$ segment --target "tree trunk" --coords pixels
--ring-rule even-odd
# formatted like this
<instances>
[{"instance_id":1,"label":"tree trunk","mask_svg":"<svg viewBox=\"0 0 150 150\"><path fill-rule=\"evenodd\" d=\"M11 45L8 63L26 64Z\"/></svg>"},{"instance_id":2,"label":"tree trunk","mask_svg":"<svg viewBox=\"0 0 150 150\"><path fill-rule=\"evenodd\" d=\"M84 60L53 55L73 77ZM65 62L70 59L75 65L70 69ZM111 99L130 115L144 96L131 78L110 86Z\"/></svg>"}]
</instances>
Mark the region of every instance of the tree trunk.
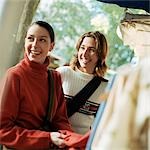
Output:
<instances>
[{"instance_id":1,"label":"tree trunk","mask_svg":"<svg viewBox=\"0 0 150 150\"><path fill-rule=\"evenodd\" d=\"M27 27L31 22L40 0L6 0L2 2L0 10L0 54L1 52L0 59L0 78L2 77L7 68L14 65L19 61L21 53L22 53L24 44L24 39L26 32Z\"/></svg>"},{"instance_id":2,"label":"tree trunk","mask_svg":"<svg viewBox=\"0 0 150 150\"><path fill-rule=\"evenodd\" d=\"M32 19L36 11L38 5L40 1L41 0L26 0L26 1L23 11L20 21L18 31L16 35L16 37L13 45L12 52L16 54L16 58L15 56L14 59L11 60L10 64L14 65L14 64L18 63L18 62L22 56L22 55L24 51L24 40L26 33L28 27L32 21Z\"/></svg>"}]
</instances>

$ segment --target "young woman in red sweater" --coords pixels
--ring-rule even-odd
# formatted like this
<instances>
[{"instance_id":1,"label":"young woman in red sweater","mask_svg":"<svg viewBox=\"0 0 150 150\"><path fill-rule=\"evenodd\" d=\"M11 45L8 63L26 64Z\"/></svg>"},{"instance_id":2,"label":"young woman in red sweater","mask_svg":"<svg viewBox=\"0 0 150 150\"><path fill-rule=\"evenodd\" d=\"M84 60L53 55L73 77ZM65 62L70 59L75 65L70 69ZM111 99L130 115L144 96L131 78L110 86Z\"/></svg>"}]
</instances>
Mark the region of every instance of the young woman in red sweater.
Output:
<instances>
[{"instance_id":1,"label":"young woman in red sweater","mask_svg":"<svg viewBox=\"0 0 150 150\"><path fill-rule=\"evenodd\" d=\"M64 139L67 136L62 133L56 132L59 130L63 130L72 131L66 113L66 107L64 99L60 76L58 72L53 71L53 80L55 87L52 91L54 92L54 101L51 114L51 131L49 132L41 130L41 127L43 124L47 109L49 100L48 93L50 88L48 82L48 71L49 59L47 55L49 51L53 50L54 44L54 32L52 27L48 23L41 21L37 21L32 24L29 28L26 35L25 40L25 50L24 59L19 62L16 66L9 68L1 85L0 92L0 144L8 148L20 150L45 150L50 148L52 143L61 148L65 146Z\"/></svg>"}]
</instances>

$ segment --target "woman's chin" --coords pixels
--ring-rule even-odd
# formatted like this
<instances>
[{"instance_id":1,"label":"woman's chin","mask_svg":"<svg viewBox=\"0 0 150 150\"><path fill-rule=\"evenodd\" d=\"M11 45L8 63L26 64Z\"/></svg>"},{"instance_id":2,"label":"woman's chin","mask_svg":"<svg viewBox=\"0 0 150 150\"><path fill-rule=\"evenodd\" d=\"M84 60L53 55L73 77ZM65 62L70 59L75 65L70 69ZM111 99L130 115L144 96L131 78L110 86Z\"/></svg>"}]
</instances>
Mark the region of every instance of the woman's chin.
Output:
<instances>
[{"instance_id":1,"label":"woman's chin","mask_svg":"<svg viewBox=\"0 0 150 150\"><path fill-rule=\"evenodd\" d=\"M36 59L30 56L28 57L31 62L39 63L39 60Z\"/></svg>"}]
</instances>

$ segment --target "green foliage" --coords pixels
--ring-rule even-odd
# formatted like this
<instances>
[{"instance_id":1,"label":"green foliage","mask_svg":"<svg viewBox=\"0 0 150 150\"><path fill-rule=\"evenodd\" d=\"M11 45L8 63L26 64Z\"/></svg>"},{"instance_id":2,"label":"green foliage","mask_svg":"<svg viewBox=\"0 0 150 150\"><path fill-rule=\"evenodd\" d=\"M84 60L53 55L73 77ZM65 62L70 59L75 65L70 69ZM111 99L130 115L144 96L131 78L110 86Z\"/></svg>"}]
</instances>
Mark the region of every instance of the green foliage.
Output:
<instances>
[{"instance_id":1,"label":"green foliage","mask_svg":"<svg viewBox=\"0 0 150 150\"><path fill-rule=\"evenodd\" d=\"M64 59L65 63L69 62L71 57L73 56L76 51L75 50L75 44L78 37L83 33L90 30L90 20L90 13L88 9L82 1L76 1L64 0L66 1L60 0L56 0L47 8L49 9L45 10L40 7L38 9L36 14L34 18L34 20L38 20L41 19L49 22L54 28L56 36L56 43L54 52L59 56L60 56Z\"/></svg>"},{"instance_id":2,"label":"green foliage","mask_svg":"<svg viewBox=\"0 0 150 150\"><path fill-rule=\"evenodd\" d=\"M56 35L56 44L55 48L54 53L64 59L64 63L68 63L75 52L76 54L75 45L77 40L79 36L85 32L93 30L99 30L105 34L108 40L110 52L109 51L109 56L107 60L107 62L110 68L114 69L123 64L129 62L132 56L133 56L133 52L127 47L123 46L122 42L118 37L116 33L117 25L118 25L123 14L124 10L118 6L105 4L97 1L89 0L53 0L53 2L48 4L43 8L42 5L42 1L44 1L45 0L41 0L41 3L38 8L34 18L34 20L44 20L50 23L54 28ZM92 24L92 19L99 15L101 17L98 19L98 25L96 25Z\"/></svg>"},{"instance_id":3,"label":"green foliage","mask_svg":"<svg viewBox=\"0 0 150 150\"><path fill-rule=\"evenodd\" d=\"M111 4L104 4L102 8L103 12L105 12L109 18L110 25L109 28L108 34L106 35L109 42L109 50L110 48L109 55L107 61L108 65L111 69L115 69L119 66L130 62L134 54L134 52L128 47L123 45L123 41L119 39L119 38L116 33L116 31L121 19L123 18L124 14L124 8L118 7L117 5Z\"/></svg>"}]
</instances>

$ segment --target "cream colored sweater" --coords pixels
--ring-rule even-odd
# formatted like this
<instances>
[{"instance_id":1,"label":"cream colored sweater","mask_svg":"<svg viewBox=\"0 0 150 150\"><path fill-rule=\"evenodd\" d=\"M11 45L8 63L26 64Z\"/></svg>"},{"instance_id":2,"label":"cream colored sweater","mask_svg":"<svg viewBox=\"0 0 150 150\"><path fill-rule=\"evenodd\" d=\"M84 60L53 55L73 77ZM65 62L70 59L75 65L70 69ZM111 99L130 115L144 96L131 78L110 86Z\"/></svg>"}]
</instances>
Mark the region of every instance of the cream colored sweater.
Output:
<instances>
[{"instance_id":1,"label":"cream colored sweater","mask_svg":"<svg viewBox=\"0 0 150 150\"><path fill-rule=\"evenodd\" d=\"M88 107L89 105L93 105L98 107L102 100L99 97L101 96L99 95L103 93L107 84L107 82L103 82L103 80L100 85L91 96L87 101L82 110L84 111L82 112L80 111L73 114L69 119L72 126L75 132L82 134L85 134L90 128L91 127L94 120L94 115L92 115L88 114ZM93 77L93 75L81 72L82 71L78 70L77 68L75 72L71 67L67 66L64 66L57 68L57 71L60 72L62 79L62 83L65 96L74 96L90 81Z\"/></svg>"}]
</instances>

